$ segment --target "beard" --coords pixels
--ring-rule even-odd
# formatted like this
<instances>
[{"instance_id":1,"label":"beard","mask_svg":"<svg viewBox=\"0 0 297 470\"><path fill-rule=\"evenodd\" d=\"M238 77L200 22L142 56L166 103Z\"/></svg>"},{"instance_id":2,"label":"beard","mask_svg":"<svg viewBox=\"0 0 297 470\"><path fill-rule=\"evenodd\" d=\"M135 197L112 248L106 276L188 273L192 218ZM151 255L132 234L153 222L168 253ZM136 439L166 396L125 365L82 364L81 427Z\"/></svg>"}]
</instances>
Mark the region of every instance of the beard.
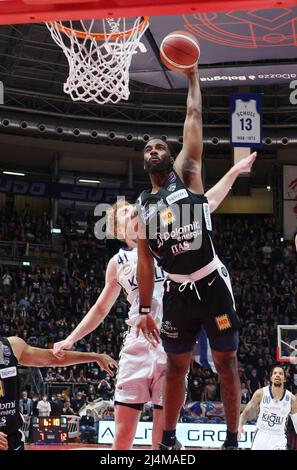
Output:
<instances>
[{"instance_id":1,"label":"beard","mask_svg":"<svg viewBox=\"0 0 297 470\"><path fill-rule=\"evenodd\" d=\"M146 162L145 165L146 170L151 174L155 174L162 173L170 172L172 170L173 166L173 165L168 157L168 160L167 158L162 160L157 163L154 163Z\"/></svg>"},{"instance_id":2,"label":"beard","mask_svg":"<svg viewBox=\"0 0 297 470\"><path fill-rule=\"evenodd\" d=\"M273 384L275 387L282 387L282 383L281 382L278 382Z\"/></svg>"}]
</instances>

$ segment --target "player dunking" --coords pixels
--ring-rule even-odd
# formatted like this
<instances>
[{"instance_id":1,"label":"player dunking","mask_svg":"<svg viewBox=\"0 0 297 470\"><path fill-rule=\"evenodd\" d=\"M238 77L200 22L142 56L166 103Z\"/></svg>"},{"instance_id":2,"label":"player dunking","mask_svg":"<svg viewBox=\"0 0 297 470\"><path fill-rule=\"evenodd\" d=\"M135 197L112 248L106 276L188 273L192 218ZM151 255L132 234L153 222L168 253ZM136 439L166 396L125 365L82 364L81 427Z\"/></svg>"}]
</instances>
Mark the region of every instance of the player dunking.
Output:
<instances>
[{"instance_id":1,"label":"player dunking","mask_svg":"<svg viewBox=\"0 0 297 470\"><path fill-rule=\"evenodd\" d=\"M285 389L286 378L284 368L277 366L272 369L270 377L271 385L262 388L256 391L240 416L239 427L239 435L242 434L244 425L249 419L253 418L258 410L259 413L256 425L257 429L252 445L252 450L286 450L287 446L286 428L288 416L290 415L296 432L297 432L297 398L289 391Z\"/></svg>"},{"instance_id":2,"label":"player dunking","mask_svg":"<svg viewBox=\"0 0 297 470\"><path fill-rule=\"evenodd\" d=\"M87 353L67 351L62 359L57 359L53 354L53 350L32 347L28 345L21 338L15 337L4 338L0 336L0 450L24 450L24 436L21 429L23 422L19 409L19 394L17 364L34 367L61 366L66 366L89 362L96 362L111 375L113 375L113 368L117 367L117 363L112 358L105 354Z\"/></svg>"},{"instance_id":3,"label":"player dunking","mask_svg":"<svg viewBox=\"0 0 297 470\"><path fill-rule=\"evenodd\" d=\"M136 277L137 257L136 243L137 231L129 226L134 223L131 215L135 210L134 206L123 200L113 205L107 213L107 230L117 238L126 242L127 247L122 249L109 261L106 272L106 281L105 286L97 301L82 321L67 339L54 345L55 354L59 355L62 349L69 349L76 342L98 327L109 312L123 288L130 306L128 323L130 330L126 338L120 354L119 368L115 393L115 436L113 446L113 450L126 450L132 448L138 422L145 403L151 401L154 406L154 418L152 438L152 448L157 450L162 434L162 392L166 361L166 355L161 345L156 348L149 344L143 336L137 337L135 323L138 317L139 303L138 289ZM155 264L154 269L154 290L152 308L152 313L156 324L160 327L162 316L162 293L165 276L163 270Z\"/></svg>"},{"instance_id":4,"label":"player dunking","mask_svg":"<svg viewBox=\"0 0 297 470\"><path fill-rule=\"evenodd\" d=\"M139 210L143 231L138 242L138 280L140 296L140 316L137 322L137 326L151 343L159 342L157 326L151 314L151 300L153 289L153 255L158 259L158 264L168 273L163 300L163 319L161 329L161 336L168 360L164 391L164 430L162 442L162 449L180 448L179 444L176 440L176 426L184 397L185 377L188 371L194 343L201 326L204 325L209 339L215 366L220 377L222 398L225 410L227 425L227 436L223 448L238 448L237 435L240 405L240 384L237 370L238 320L228 271L216 255L211 236L212 227L210 213L217 205L218 194L224 198L238 175L230 171L205 197L201 178L202 150L203 146L201 97L197 68L188 73L189 86L186 119L184 126L182 150L174 161L167 144L158 138L148 142L144 150L144 165L149 174L153 190L143 192L140 197ZM256 155L249 156L252 165Z\"/></svg>"},{"instance_id":5,"label":"player dunking","mask_svg":"<svg viewBox=\"0 0 297 470\"><path fill-rule=\"evenodd\" d=\"M54 345L54 353L59 356L61 350L71 348L74 343L94 330L103 320L116 300L122 287L123 288L131 305L128 324L132 327L123 347L121 353L115 396L116 406L115 416L116 426L116 431L113 449L131 449L143 404L148 401L153 401L154 407L154 421L152 439L152 447L158 450L163 428L161 408L162 402L161 395L165 370L166 356L161 345L156 349L149 346L143 337L136 338L135 322L138 316L139 300L136 276L137 256L135 239L137 234L137 229L133 221L134 206L124 201L120 201L107 212L107 230L116 237L126 242L128 248L120 250L109 262L106 273L106 285L96 303L83 320L67 339ZM250 171L257 154L253 154L237 163L207 194L213 199L212 211L220 204L228 192L233 182L239 174ZM164 272L155 264L155 273L153 311L155 320L160 324L162 317L162 303Z\"/></svg>"}]
</instances>

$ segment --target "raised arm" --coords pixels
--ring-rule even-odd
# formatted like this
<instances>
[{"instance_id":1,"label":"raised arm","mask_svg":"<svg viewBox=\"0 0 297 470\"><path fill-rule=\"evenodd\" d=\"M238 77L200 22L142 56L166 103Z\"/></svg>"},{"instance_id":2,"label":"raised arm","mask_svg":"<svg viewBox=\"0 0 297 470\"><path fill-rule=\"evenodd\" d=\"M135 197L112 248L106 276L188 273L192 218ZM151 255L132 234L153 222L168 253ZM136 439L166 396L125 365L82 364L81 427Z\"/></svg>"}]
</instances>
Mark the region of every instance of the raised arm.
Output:
<instances>
[{"instance_id":1,"label":"raised arm","mask_svg":"<svg viewBox=\"0 0 297 470\"><path fill-rule=\"evenodd\" d=\"M238 176L243 173L250 172L253 165L255 161L257 156L257 152L253 152L252 154L236 163L219 181L218 183L205 193L205 195L208 199L210 210L211 213L217 209L217 208L225 198L229 192Z\"/></svg>"},{"instance_id":2,"label":"raised arm","mask_svg":"<svg viewBox=\"0 0 297 470\"><path fill-rule=\"evenodd\" d=\"M116 361L107 355L105 354L88 353L69 351L65 351L62 360L55 357L52 349L42 349L29 346L25 341L17 337L10 337L8 339L15 355L21 365L35 367L45 367L66 366L83 363L93 362L97 362L99 366L105 370L111 375L113 375L113 370L117 365Z\"/></svg>"},{"instance_id":3,"label":"raised arm","mask_svg":"<svg viewBox=\"0 0 297 470\"><path fill-rule=\"evenodd\" d=\"M138 251L137 279L139 290L139 302L140 308L150 308L151 306L154 287L154 264L153 257L150 251L147 239L143 236L138 239L137 247ZM140 314L136 322L137 334L141 331L150 343L155 346L159 341L159 335L157 327L153 318L149 312L145 314Z\"/></svg>"},{"instance_id":4,"label":"raised arm","mask_svg":"<svg viewBox=\"0 0 297 470\"><path fill-rule=\"evenodd\" d=\"M203 187L201 175L201 164L203 145L202 118L202 101L199 82L198 70L196 67L192 72L188 74L188 78L189 84L187 102L187 110L183 133L183 147L175 161L174 168L180 177L190 190L197 193L203 193Z\"/></svg>"},{"instance_id":5,"label":"raised arm","mask_svg":"<svg viewBox=\"0 0 297 470\"><path fill-rule=\"evenodd\" d=\"M259 406L263 396L263 389L261 388L255 392L253 396L244 409L240 416L239 423L239 427L238 431L239 437L243 432L243 427L246 422L250 419L254 417L259 408Z\"/></svg>"},{"instance_id":6,"label":"raised arm","mask_svg":"<svg viewBox=\"0 0 297 470\"><path fill-rule=\"evenodd\" d=\"M54 354L58 357L62 357L61 352L63 350L72 348L73 344L93 331L99 326L107 315L114 304L120 293L121 287L117 282L115 258L112 258L109 262L106 271L105 282L105 286L96 302L71 334L64 340L54 344Z\"/></svg>"}]
</instances>

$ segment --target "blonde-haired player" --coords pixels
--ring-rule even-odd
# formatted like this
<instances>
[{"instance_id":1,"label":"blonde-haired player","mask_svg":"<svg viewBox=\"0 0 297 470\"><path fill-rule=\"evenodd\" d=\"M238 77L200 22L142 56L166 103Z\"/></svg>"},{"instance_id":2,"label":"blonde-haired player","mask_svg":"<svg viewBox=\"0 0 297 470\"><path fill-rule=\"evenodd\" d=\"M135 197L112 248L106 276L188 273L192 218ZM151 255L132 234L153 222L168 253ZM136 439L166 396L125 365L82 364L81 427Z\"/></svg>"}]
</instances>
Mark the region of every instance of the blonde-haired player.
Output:
<instances>
[{"instance_id":1,"label":"blonde-haired player","mask_svg":"<svg viewBox=\"0 0 297 470\"><path fill-rule=\"evenodd\" d=\"M152 402L154 406L154 418L152 436L152 448L157 449L162 436L162 391L166 362L166 356L162 346L149 344L143 335L136 336L135 322L138 317L139 302L138 287L136 277L137 258L136 241L137 232L133 227L133 215L134 207L126 201L121 200L110 208L107 212L107 231L127 244L127 248L121 248L117 254L110 259L106 271L105 286L97 301L74 331L63 341L54 344L54 352L58 357L62 350L71 348L75 342L87 335L99 326L107 315L123 289L130 305L127 322L130 328L120 354L119 367L115 392L115 436L113 446L113 450L123 450L132 448L138 422L145 403ZM157 325L160 326L162 315L162 302L163 284L165 277L164 271L155 264L155 275L153 309L153 315Z\"/></svg>"},{"instance_id":2,"label":"blonde-haired player","mask_svg":"<svg viewBox=\"0 0 297 470\"><path fill-rule=\"evenodd\" d=\"M272 369L270 379L271 385L261 388L256 391L240 416L239 427L239 436L243 431L243 425L254 416L259 409L259 413L256 425L257 429L252 444L251 450L286 450L287 446L286 428L288 416L290 415L296 432L297 432L297 398L289 391L285 389L286 378L284 369L280 366L276 366Z\"/></svg>"}]
</instances>

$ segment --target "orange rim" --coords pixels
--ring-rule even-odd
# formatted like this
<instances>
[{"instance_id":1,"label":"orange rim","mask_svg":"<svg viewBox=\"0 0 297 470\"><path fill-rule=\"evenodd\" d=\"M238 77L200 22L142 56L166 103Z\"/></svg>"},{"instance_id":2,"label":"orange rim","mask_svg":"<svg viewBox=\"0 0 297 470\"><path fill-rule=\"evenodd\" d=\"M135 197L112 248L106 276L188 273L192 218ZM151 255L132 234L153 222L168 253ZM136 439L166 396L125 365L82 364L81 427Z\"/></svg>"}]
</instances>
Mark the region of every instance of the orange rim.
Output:
<instances>
[{"instance_id":1,"label":"orange rim","mask_svg":"<svg viewBox=\"0 0 297 470\"><path fill-rule=\"evenodd\" d=\"M71 36L74 34L79 38L84 39L89 36L97 40L104 41L107 37L110 39L119 39L128 37L132 35L135 30L140 31L144 29L147 25L149 21L149 16L143 17L143 21L139 24L137 28L132 28L124 32L115 33L108 35L103 34L105 33L88 33L67 27L63 25L60 21L54 22L49 23L53 25L56 24L59 31Z\"/></svg>"}]
</instances>

